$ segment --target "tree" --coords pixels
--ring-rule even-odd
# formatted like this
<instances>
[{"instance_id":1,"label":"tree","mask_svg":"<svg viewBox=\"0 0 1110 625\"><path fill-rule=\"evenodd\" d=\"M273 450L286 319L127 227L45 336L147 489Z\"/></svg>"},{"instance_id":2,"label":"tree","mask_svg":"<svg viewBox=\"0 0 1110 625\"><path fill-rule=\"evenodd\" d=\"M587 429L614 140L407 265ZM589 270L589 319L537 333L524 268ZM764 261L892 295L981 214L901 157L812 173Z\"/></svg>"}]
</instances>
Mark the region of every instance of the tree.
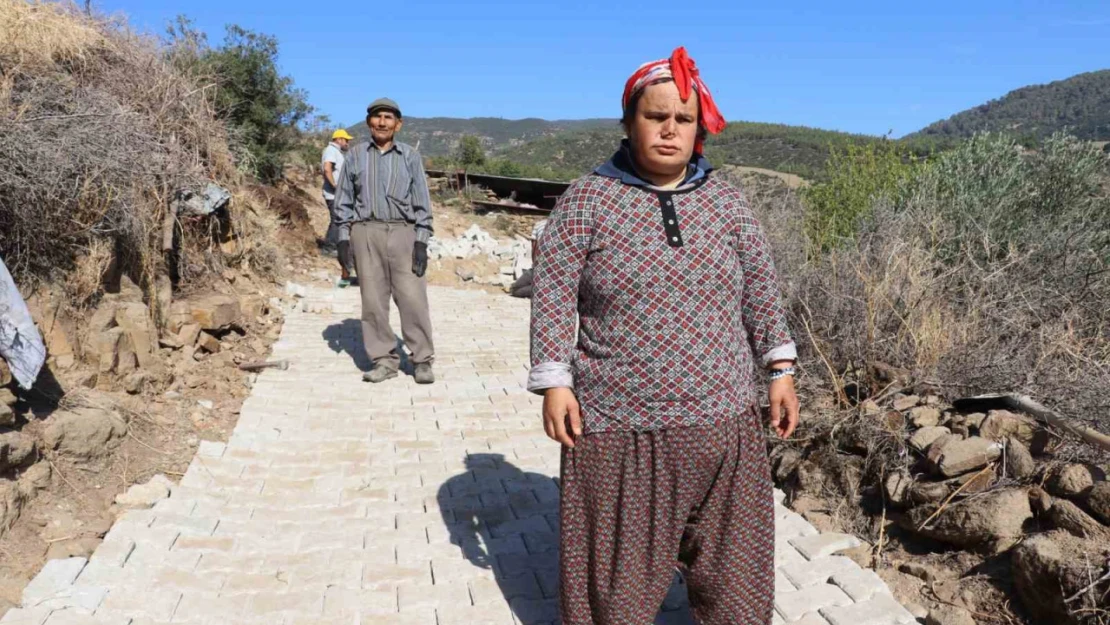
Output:
<instances>
[{"instance_id":1,"label":"tree","mask_svg":"<svg viewBox=\"0 0 1110 625\"><path fill-rule=\"evenodd\" d=\"M189 19L179 18L168 30L168 58L178 67L215 84L214 103L217 114L227 124L231 142L242 169L266 182L272 182L281 176L284 159L290 150L295 149L300 133L299 125L313 116L314 109L307 101L307 94L294 86L293 78L280 74L277 65L279 46L276 38L234 25L227 25L225 39L219 48L210 47L202 33L198 33Z\"/></svg>"},{"instance_id":2,"label":"tree","mask_svg":"<svg viewBox=\"0 0 1110 625\"><path fill-rule=\"evenodd\" d=\"M457 160L464 171L465 183L469 190L468 172L473 167L481 167L485 162L485 154L480 140L477 136L469 135L465 135L460 140L457 150Z\"/></svg>"}]
</instances>

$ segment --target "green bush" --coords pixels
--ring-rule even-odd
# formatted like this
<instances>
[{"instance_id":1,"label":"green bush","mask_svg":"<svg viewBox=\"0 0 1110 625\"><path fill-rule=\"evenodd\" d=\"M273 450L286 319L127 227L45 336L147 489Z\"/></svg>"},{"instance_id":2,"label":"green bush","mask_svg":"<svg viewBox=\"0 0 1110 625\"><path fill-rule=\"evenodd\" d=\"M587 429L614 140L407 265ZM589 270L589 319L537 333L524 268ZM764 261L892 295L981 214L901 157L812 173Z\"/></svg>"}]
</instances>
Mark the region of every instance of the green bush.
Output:
<instances>
[{"instance_id":1,"label":"green bush","mask_svg":"<svg viewBox=\"0 0 1110 625\"><path fill-rule=\"evenodd\" d=\"M848 144L842 149L832 148L827 164L825 181L806 188L803 193L806 206L806 233L809 244L814 250L821 251L841 244L854 238L863 220L869 217L876 202L883 200L897 203L902 200L912 179L920 167L909 155L904 147L891 141L860 144Z\"/></svg>"}]
</instances>

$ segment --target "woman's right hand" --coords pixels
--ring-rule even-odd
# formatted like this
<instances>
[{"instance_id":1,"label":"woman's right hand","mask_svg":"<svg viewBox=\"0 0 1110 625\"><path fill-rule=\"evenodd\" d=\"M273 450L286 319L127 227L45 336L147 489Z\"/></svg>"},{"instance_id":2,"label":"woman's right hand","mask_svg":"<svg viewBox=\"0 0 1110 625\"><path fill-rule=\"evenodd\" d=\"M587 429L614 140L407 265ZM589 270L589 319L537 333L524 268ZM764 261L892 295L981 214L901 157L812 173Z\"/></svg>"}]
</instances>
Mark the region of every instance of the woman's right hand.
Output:
<instances>
[{"instance_id":1,"label":"woman's right hand","mask_svg":"<svg viewBox=\"0 0 1110 625\"><path fill-rule=\"evenodd\" d=\"M582 433L582 423L579 404L572 389L568 388L552 388L544 391L543 416L545 432L552 439L570 448L574 447L575 441Z\"/></svg>"}]
</instances>

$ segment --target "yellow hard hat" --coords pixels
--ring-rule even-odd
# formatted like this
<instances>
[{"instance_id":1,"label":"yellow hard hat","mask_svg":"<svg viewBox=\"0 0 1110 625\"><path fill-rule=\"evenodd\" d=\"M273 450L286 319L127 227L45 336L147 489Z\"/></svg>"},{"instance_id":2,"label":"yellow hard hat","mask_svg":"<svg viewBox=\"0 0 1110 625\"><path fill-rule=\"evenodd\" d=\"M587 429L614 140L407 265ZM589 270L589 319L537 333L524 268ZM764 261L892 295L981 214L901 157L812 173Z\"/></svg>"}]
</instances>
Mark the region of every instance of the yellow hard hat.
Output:
<instances>
[{"instance_id":1,"label":"yellow hard hat","mask_svg":"<svg viewBox=\"0 0 1110 625\"><path fill-rule=\"evenodd\" d=\"M340 139L352 140L353 138L345 129L340 129L335 131L332 135L331 140Z\"/></svg>"}]
</instances>

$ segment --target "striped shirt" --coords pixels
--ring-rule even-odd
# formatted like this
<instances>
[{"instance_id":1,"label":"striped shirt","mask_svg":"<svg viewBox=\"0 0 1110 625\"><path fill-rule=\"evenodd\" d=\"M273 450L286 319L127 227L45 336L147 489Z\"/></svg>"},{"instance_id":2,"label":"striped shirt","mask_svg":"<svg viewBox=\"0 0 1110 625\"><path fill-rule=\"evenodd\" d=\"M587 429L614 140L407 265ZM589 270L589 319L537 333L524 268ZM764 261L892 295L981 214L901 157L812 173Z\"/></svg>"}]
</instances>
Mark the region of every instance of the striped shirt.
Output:
<instances>
[{"instance_id":1,"label":"striped shirt","mask_svg":"<svg viewBox=\"0 0 1110 625\"><path fill-rule=\"evenodd\" d=\"M416 226L416 241L427 243L433 233L430 195L421 158L417 150L406 144L396 142L383 153L372 141L353 146L348 152L338 183L335 200L335 212L341 240L349 240L351 224L360 222L373 221L403 221Z\"/></svg>"}]
</instances>

